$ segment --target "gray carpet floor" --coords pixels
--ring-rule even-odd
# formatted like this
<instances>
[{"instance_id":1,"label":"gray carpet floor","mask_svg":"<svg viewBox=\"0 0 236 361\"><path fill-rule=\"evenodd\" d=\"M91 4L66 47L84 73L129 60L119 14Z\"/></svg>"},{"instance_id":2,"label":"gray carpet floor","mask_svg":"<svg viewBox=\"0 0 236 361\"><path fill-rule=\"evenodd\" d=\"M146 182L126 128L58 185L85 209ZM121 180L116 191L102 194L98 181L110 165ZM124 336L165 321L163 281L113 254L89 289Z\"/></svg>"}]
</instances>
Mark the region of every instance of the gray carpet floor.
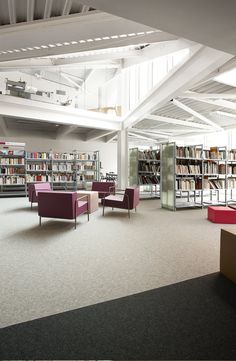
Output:
<instances>
[{"instance_id":1,"label":"gray carpet floor","mask_svg":"<svg viewBox=\"0 0 236 361\"><path fill-rule=\"evenodd\" d=\"M207 222L207 209L195 209L172 212L161 209L159 200L148 200L142 201L136 213L132 213L130 220L125 212L120 210L114 211L107 210L104 218L101 209L91 215L89 223L85 214L78 218L78 227L74 231L73 222L48 219L42 219L42 228L38 224L37 205L32 211L26 198L0 199L1 226L0 231L0 308L0 326L2 327L111 300L212 273L219 270L220 229L229 227ZM229 226L235 230L236 226Z\"/></svg>"}]
</instances>

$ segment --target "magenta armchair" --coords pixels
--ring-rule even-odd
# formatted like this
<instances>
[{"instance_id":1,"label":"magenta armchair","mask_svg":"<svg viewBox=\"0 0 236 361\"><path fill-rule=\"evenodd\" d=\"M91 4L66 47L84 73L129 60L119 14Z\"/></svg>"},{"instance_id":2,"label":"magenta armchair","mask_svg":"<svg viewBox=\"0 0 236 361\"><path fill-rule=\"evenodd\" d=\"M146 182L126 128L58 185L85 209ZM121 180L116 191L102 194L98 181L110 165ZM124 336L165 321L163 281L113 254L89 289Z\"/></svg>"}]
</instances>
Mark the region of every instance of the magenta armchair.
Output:
<instances>
[{"instance_id":1,"label":"magenta armchair","mask_svg":"<svg viewBox=\"0 0 236 361\"><path fill-rule=\"evenodd\" d=\"M77 221L77 217L83 213L87 213L88 219L89 221L88 195L78 197L77 192L70 192L54 191L49 192L38 192L38 206L39 224L41 225L41 217L53 218L68 219L73 219L76 229Z\"/></svg>"},{"instance_id":2,"label":"magenta armchair","mask_svg":"<svg viewBox=\"0 0 236 361\"><path fill-rule=\"evenodd\" d=\"M115 192L115 182L104 182L94 181L92 184L92 191L97 191L98 193L99 198L103 198L111 194L114 194Z\"/></svg>"},{"instance_id":3,"label":"magenta armchair","mask_svg":"<svg viewBox=\"0 0 236 361\"><path fill-rule=\"evenodd\" d=\"M124 209L128 210L128 214L130 219L130 210L135 209L136 212L136 208L139 203L139 187L127 187L124 194L120 195L118 194L114 195L110 195L102 199L103 211L103 216L104 214L105 207L117 208Z\"/></svg>"},{"instance_id":4,"label":"magenta armchair","mask_svg":"<svg viewBox=\"0 0 236 361\"><path fill-rule=\"evenodd\" d=\"M41 191L51 191L51 187L50 183L46 182L47 183L37 183L29 184L28 192L29 202L31 202L31 210L32 208L32 204L38 202L38 192Z\"/></svg>"}]
</instances>

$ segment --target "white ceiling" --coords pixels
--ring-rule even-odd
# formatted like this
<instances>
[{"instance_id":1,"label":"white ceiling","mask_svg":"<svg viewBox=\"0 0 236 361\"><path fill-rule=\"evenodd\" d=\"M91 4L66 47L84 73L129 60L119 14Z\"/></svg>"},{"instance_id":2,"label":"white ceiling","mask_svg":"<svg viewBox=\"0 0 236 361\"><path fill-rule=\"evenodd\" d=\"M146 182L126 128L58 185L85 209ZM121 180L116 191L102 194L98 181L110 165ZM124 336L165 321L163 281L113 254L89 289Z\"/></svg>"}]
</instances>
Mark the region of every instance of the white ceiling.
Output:
<instances>
[{"instance_id":1,"label":"white ceiling","mask_svg":"<svg viewBox=\"0 0 236 361\"><path fill-rule=\"evenodd\" d=\"M118 0L0 0L0 72L19 70L33 76L37 72L52 80L59 71L64 73L63 83L68 86L79 84L79 77L84 81L89 78L91 87L103 82L103 75L106 70L106 79L111 79L122 67L131 65L165 53L165 49L181 48L181 38L190 39L191 57L162 83L152 90L148 96L125 117L124 124L132 133L132 137L161 141L179 136L202 134L221 129L230 129L236 125L236 110L234 106L236 99L236 88L214 82L214 75L236 66L233 54L236 54L236 0L202 0ZM115 130L104 126L103 131L93 122L87 127L73 124L53 123L45 118L39 119L36 116L32 119L22 112L21 119L13 117L2 112L0 119L0 135L15 136L21 133L45 134L49 137L73 136L85 140L96 139L107 140L109 132L114 136ZM112 48L121 48L120 53L107 53L98 51ZM218 111L235 115L235 118L217 113ZM220 51L198 45L192 41L209 46ZM205 100L197 98L199 93L206 96ZM160 44L163 49L157 51L156 44ZM87 55L82 58L78 55L86 51ZM148 45L144 50L141 45ZM70 81L66 78L69 74Z\"/></svg>"}]
</instances>

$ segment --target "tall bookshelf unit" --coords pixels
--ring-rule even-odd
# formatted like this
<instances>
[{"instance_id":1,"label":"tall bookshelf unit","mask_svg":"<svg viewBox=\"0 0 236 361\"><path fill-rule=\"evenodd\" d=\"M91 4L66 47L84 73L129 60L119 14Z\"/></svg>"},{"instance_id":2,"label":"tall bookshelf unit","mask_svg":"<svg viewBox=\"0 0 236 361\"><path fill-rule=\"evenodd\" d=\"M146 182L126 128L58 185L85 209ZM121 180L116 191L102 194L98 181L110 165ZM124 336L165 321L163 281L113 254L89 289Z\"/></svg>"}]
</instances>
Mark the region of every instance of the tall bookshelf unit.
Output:
<instances>
[{"instance_id":1,"label":"tall bookshelf unit","mask_svg":"<svg viewBox=\"0 0 236 361\"><path fill-rule=\"evenodd\" d=\"M236 170L233 165L234 159L231 160L227 159L227 152L226 147L212 147L205 149L202 145L186 146L180 147L173 143L167 143L161 145L162 173L161 178L162 182L161 185L162 191L161 195L162 207L174 210L185 207L201 207L209 205L224 205L234 201L235 194L232 187L236 184L233 177L227 173L229 168L236 174ZM235 167L236 165L236 151L235 153Z\"/></svg>"},{"instance_id":2,"label":"tall bookshelf unit","mask_svg":"<svg viewBox=\"0 0 236 361\"><path fill-rule=\"evenodd\" d=\"M129 152L129 184L132 185L136 184L140 186L140 193L142 198L151 197L160 197L160 168L161 164L160 159L160 149L150 149L142 151L137 148L131 148Z\"/></svg>"},{"instance_id":3,"label":"tall bookshelf unit","mask_svg":"<svg viewBox=\"0 0 236 361\"><path fill-rule=\"evenodd\" d=\"M20 143L13 143L1 142L0 157L0 196L22 196L26 195L26 185L25 162L25 155L24 146L18 145Z\"/></svg>"},{"instance_id":4,"label":"tall bookshelf unit","mask_svg":"<svg viewBox=\"0 0 236 361\"><path fill-rule=\"evenodd\" d=\"M51 160L52 174L51 178L52 188L55 190L76 190L76 185L75 164L75 153L73 152L69 153L65 152L63 153L59 152L59 153L52 152L51 155Z\"/></svg>"},{"instance_id":5,"label":"tall bookshelf unit","mask_svg":"<svg viewBox=\"0 0 236 361\"><path fill-rule=\"evenodd\" d=\"M91 152L76 152L75 155L75 167L76 175L75 173L76 185L77 189L82 189L87 188L87 185L92 182L100 180L100 166L99 151L93 151Z\"/></svg>"}]
</instances>

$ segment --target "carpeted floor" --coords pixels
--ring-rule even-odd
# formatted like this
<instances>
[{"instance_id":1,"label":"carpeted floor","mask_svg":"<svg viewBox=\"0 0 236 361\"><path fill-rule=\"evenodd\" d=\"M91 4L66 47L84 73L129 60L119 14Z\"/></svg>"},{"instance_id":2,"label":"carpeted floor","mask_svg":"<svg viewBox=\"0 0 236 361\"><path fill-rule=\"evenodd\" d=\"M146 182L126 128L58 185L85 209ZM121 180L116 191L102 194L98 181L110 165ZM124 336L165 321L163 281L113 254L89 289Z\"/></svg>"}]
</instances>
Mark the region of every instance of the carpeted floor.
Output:
<instances>
[{"instance_id":1,"label":"carpeted floor","mask_svg":"<svg viewBox=\"0 0 236 361\"><path fill-rule=\"evenodd\" d=\"M217 273L209 275L157 289L95 305L90 306L5 328L0 331L1 346L0 359L10 359L27 360L31 359L50 360L82 359L145 360L236 360L236 285Z\"/></svg>"}]
</instances>

